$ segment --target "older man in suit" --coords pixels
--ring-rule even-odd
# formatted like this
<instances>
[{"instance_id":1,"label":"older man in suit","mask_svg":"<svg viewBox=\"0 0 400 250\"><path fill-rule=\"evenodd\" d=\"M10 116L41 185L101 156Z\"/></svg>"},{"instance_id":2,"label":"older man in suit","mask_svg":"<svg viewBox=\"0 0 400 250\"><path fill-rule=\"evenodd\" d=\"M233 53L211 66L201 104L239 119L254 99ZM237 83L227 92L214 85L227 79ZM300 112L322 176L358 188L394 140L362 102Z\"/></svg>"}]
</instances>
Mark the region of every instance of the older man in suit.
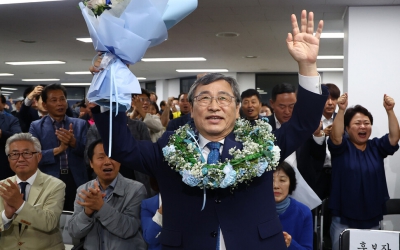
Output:
<instances>
[{"instance_id":1,"label":"older man in suit","mask_svg":"<svg viewBox=\"0 0 400 250\"><path fill-rule=\"evenodd\" d=\"M59 229L59 221L62 211L64 200L65 184L61 181L38 170L38 165L42 157L40 142L29 133L20 133L12 136L7 141L5 150L9 160L11 169L15 172L16 175L6 180L0 181L0 209L1 213L0 228L1 235L0 240L0 250L28 249L49 250L64 249L61 233Z\"/></svg>"},{"instance_id":2,"label":"older man in suit","mask_svg":"<svg viewBox=\"0 0 400 250\"><path fill-rule=\"evenodd\" d=\"M88 181L87 171L84 159L84 153L88 126L87 122L81 119L68 117L66 111L68 106L67 101L67 93L65 87L59 84L52 84L45 87L41 93L41 97L43 101L43 107L48 111L48 115L39 120L32 122L29 132L41 142L43 158L39 165L39 169L43 172L53 176L59 178L66 183L66 192L64 210L72 211L75 197L76 188Z\"/></svg>"},{"instance_id":3,"label":"older man in suit","mask_svg":"<svg viewBox=\"0 0 400 250\"><path fill-rule=\"evenodd\" d=\"M113 117L112 157L122 163L135 162L131 166L156 178L162 194L163 208L163 227L159 237L163 249L221 249L273 249L280 250L287 249L276 209L272 188L272 171L266 172L259 177L255 177L248 185L243 183L238 185L237 189L219 188L204 191L197 187L191 187L182 182L182 176L169 166L163 157L162 149L168 142L172 132L167 132L154 144L132 139L126 127L126 116L122 113ZM236 140L233 131L236 119L239 115L240 94L238 84L235 79L214 73L206 75L195 82L188 94L191 105L191 113L204 157L213 162L219 158L222 162L233 157L228 153L231 148L242 149L244 144ZM316 60L323 23L320 21L315 37L313 33L313 13L309 14L308 21L306 11L302 11L300 32L295 15L291 17L293 33L288 35L287 42L290 53L299 64L300 82L298 105L302 110L306 110L308 116L301 114L291 119L297 119L300 126L287 125L274 133L283 159L292 153L316 128L322 114L323 107L328 95L324 93L320 95L319 77L316 68ZM105 144L105 149L108 149L109 112L100 113L100 107L92 108L97 126ZM220 145L219 150L210 146L209 142ZM201 211L204 198L205 206ZM118 143L124 140L124 144Z\"/></svg>"},{"instance_id":4,"label":"older man in suit","mask_svg":"<svg viewBox=\"0 0 400 250\"><path fill-rule=\"evenodd\" d=\"M6 103L6 98L2 95L0 95L0 148L5 148L5 145L8 138L14 134L21 132L21 128L18 119L12 115L4 111L4 107ZM8 160L6 155L3 150L0 154L0 179L4 179L14 175L13 171L10 169Z\"/></svg>"}]
</instances>

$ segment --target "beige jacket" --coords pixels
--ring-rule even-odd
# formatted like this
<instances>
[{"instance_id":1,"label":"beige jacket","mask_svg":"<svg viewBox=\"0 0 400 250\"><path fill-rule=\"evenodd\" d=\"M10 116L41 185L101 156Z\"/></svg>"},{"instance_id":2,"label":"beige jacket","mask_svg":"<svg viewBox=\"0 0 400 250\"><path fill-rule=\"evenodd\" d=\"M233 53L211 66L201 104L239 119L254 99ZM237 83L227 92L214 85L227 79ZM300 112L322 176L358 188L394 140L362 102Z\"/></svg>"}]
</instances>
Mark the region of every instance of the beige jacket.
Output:
<instances>
[{"instance_id":1,"label":"beige jacket","mask_svg":"<svg viewBox=\"0 0 400 250\"><path fill-rule=\"evenodd\" d=\"M14 219L9 227L5 229L0 214L0 250L53 250L65 249L64 246L61 233L59 229L59 221L63 209L65 190L65 183L58 179L43 173L38 170L36 178L29 192L28 200L18 215ZM3 201L0 196L0 212L2 213L4 209ZM17 178L14 176L9 178L14 182ZM18 223L22 224L20 232Z\"/></svg>"}]
</instances>

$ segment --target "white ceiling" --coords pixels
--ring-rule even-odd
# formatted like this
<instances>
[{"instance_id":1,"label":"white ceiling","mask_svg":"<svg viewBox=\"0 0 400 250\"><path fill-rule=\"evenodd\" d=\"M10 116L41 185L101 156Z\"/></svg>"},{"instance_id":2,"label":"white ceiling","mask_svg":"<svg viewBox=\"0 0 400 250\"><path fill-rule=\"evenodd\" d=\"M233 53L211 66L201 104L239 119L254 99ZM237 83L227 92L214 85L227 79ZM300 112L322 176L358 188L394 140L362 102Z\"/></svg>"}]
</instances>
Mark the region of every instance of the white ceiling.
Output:
<instances>
[{"instance_id":1,"label":"white ceiling","mask_svg":"<svg viewBox=\"0 0 400 250\"><path fill-rule=\"evenodd\" d=\"M343 17L347 6L372 5L399 5L400 0L238 0L199 0L198 9L169 31L169 39L161 45L149 49L144 57L204 57L208 60L204 62L140 62L130 67L136 76L145 77L149 80L177 78L185 76L195 75L195 73L177 73L175 69L196 68L225 68L232 72L297 72L297 66L288 54L285 41L287 33L291 31L290 14L294 13L299 15L302 9L314 11L316 21L323 19L325 23L324 32L343 32ZM91 43L84 43L74 40L80 37L89 37L86 25L78 7L79 0L65 0L55 2L33 3L0 5L0 73L11 73L15 76L0 76L0 84L28 84L20 80L27 78L58 78L63 83L85 83L91 81L91 75L66 75L67 71L87 71L95 52ZM343 39L323 39L321 42L320 55L343 55ZM14 66L4 64L8 61L35 61L37 60L61 60L67 63L63 65ZM343 60L318 60L318 67L343 67ZM218 32L239 32L238 38L220 38L215 36ZM257 56L257 59L245 59L247 55ZM37 41L34 43L23 43L19 40Z\"/></svg>"}]
</instances>

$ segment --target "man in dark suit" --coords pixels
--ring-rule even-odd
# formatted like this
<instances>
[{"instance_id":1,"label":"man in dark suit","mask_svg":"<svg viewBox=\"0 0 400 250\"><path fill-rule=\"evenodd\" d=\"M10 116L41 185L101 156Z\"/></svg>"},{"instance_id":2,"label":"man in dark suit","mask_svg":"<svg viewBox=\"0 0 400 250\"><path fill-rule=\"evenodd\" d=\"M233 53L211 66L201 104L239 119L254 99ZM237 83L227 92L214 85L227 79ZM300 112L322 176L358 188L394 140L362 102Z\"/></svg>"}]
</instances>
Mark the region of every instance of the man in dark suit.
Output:
<instances>
[{"instance_id":1,"label":"man in dark suit","mask_svg":"<svg viewBox=\"0 0 400 250\"><path fill-rule=\"evenodd\" d=\"M20 111L20 117L23 125L21 126L23 132L28 132L30 127L30 124L34 121L39 119L44 116L48 114L47 110L43 108L42 101L41 97L40 96L44 86L40 85L39 85L32 88L27 88L26 92L27 91L31 90L32 91L28 92L22 104Z\"/></svg>"},{"instance_id":2,"label":"man in dark suit","mask_svg":"<svg viewBox=\"0 0 400 250\"><path fill-rule=\"evenodd\" d=\"M49 115L35 121L31 124L29 132L34 136L39 139L42 147L42 159L39 165L39 169L45 173L61 179L66 185L66 193L64 207L65 210L73 211L73 205L75 198L76 188L81 185L87 182L88 178L84 158L84 153L88 126L86 121L78 118L73 118L66 116L67 105L68 107L66 90L61 84L52 84L45 87L41 93L41 97L43 101L43 107L47 110Z\"/></svg>"},{"instance_id":3,"label":"man in dark suit","mask_svg":"<svg viewBox=\"0 0 400 250\"><path fill-rule=\"evenodd\" d=\"M7 139L13 135L21 132L21 128L18 119L12 115L4 111L4 107L6 103L6 98L2 95L0 95L0 148L4 149L6 144ZM8 158L5 153L5 151L1 150L0 155L0 180L5 179L9 177L14 175L14 173L10 168Z\"/></svg>"},{"instance_id":4,"label":"man in dark suit","mask_svg":"<svg viewBox=\"0 0 400 250\"><path fill-rule=\"evenodd\" d=\"M206 197L203 190L197 187L191 187L182 182L182 176L170 167L164 159L162 149L167 143L172 132L167 131L156 143L137 141L129 136L129 131L126 127L126 117L123 112L113 117L112 138L108 137L109 133L109 112L100 113L100 107L94 107L92 111L106 150L111 139L113 147L111 154L113 158L122 163L135 162L134 168L150 175L157 179L162 194L163 210L163 228L159 237L163 249L230 249L269 249L280 250L287 249L276 209L272 188L272 172L266 172L259 177L253 178L250 184L239 184L237 189L221 188L206 191ZM232 148L243 149L242 142L236 141L233 131L236 119L239 115L240 94L238 85L235 79L216 73L206 75L195 82L188 94L191 105L191 113L198 136L200 145L206 158L209 152L206 148L209 142L218 142L223 144L220 149L221 161L232 158L228 151ZM307 116L303 113L292 117L302 126L292 126L288 123L274 133L283 159L293 152L315 129L315 124L319 122L328 93L320 94L319 79L316 67L316 57L318 53L319 39L323 24L320 22L315 36L313 36L313 14L309 14L308 25L302 25L300 33L297 23L296 17L292 14L293 35L289 34L287 40L290 53L299 64L300 82L298 108L306 111ZM307 15L303 10L301 18L303 24L307 23ZM203 198L206 202L202 211ZM123 140L124 144L119 143Z\"/></svg>"}]
</instances>

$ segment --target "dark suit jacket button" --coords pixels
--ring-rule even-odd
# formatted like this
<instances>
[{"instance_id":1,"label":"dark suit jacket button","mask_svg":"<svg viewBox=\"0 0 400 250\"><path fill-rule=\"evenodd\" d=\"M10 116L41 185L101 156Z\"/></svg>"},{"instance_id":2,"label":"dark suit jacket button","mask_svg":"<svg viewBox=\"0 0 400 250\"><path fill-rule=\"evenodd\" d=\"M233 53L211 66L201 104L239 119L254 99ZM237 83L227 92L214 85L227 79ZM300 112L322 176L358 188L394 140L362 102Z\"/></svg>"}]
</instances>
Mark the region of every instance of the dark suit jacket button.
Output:
<instances>
[{"instance_id":1,"label":"dark suit jacket button","mask_svg":"<svg viewBox=\"0 0 400 250\"><path fill-rule=\"evenodd\" d=\"M220 202L221 204L221 200L217 199L216 198L215 203L219 204Z\"/></svg>"},{"instance_id":2,"label":"dark suit jacket button","mask_svg":"<svg viewBox=\"0 0 400 250\"><path fill-rule=\"evenodd\" d=\"M211 237L215 238L216 236L217 238L217 233L218 232L214 231L210 233Z\"/></svg>"}]
</instances>

